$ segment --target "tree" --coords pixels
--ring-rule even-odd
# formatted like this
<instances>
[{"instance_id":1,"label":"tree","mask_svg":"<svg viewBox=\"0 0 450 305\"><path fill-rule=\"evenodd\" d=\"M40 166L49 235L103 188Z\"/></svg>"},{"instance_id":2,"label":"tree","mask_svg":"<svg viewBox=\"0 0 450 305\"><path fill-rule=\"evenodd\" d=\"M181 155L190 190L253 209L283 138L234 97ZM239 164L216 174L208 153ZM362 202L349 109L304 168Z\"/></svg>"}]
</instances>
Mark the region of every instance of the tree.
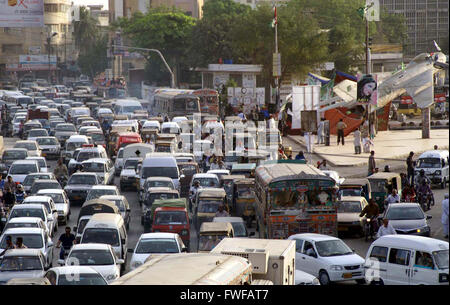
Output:
<instances>
[{"instance_id":1,"label":"tree","mask_svg":"<svg viewBox=\"0 0 450 305\"><path fill-rule=\"evenodd\" d=\"M80 21L74 21L74 41L76 46L80 51L81 54L88 49L98 38L100 34L98 26L98 20L93 17L90 12L85 6L80 6Z\"/></svg>"},{"instance_id":2,"label":"tree","mask_svg":"<svg viewBox=\"0 0 450 305\"><path fill-rule=\"evenodd\" d=\"M196 20L192 17L186 15L180 11L174 8L159 7L159 8L150 9L146 14L139 13L134 15L129 19L124 18L119 20L118 24L127 38L131 40L133 46L141 48L158 49L163 55L176 74L181 69L186 59L191 39L192 28L194 27ZM144 51L143 54L149 62L152 61L150 67L158 67L160 59L158 55L153 53L149 53ZM153 73L161 73L160 69L151 72ZM155 78L160 79L161 75Z\"/></svg>"},{"instance_id":3,"label":"tree","mask_svg":"<svg viewBox=\"0 0 450 305\"><path fill-rule=\"evenodd\" d=\"M80 68L82 73L88 75L92 80L99 73L103 71L107 68L107 59L106 55L107 51L108 37L107 35L102 35L95 41L83 52L79 55L78 60L78 64Z\"/></svg>"}]
</instances>

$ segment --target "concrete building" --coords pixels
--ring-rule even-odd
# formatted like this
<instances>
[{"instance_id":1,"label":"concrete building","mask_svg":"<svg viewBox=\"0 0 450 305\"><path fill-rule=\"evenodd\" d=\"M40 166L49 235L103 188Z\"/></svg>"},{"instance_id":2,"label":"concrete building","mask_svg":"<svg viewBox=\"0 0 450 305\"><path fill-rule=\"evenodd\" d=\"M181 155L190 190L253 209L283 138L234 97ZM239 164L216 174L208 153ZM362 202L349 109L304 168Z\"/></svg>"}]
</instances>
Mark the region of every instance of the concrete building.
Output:
<instances>
[{"instance_id":1,"label":"concrete building","mask_svg":"<svg viewBox=\"0 0 450 305\"><path fill-rule=\"evenodd\" d=\"M408 40L404 50L404 54L407 60L411 59L421 53L435 51L433 40L435 40L438 44L443 45L448 42L449 33L448 29L449 23L448 24L449 14L448 10L449 4L448 0L380 0L380 6L386 8L388 12L402 15L406 18Z\"/></svg>"},{"instance_id":2,"label":"concrete building","mask_svg":"<svg viewBox=\"0 0 450 305\"><path fill-rule=\"evenodd\" d=\"M107 28L109 25L109 10L102 10L103 6L104 5L90 5L86 6L88 7L92 16L97 19L101 28L107 30Z\"/></svg>"}]
</instances>

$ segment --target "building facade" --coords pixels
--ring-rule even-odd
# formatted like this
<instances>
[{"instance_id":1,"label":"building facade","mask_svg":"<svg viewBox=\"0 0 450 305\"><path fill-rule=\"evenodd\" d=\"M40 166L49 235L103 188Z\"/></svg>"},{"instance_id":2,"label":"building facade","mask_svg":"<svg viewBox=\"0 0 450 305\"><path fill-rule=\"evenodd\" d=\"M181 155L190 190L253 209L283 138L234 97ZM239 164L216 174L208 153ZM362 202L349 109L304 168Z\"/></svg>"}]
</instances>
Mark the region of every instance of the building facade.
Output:
<instances>
[{"instance_id":1,"label":"building facade","mask_svg":"<svg viewBox=\"0 0 450 305\"><path fill-rule=\"evenodd\" d=\"M380 6L386 8L389 13L400 14L404 16L406 20L408 39L404 49L405 59L410 59L421 53L436 51L432 40L434 40L441 45L448 42L449 33L448 28L448 10L449 4L448 0L380 0Z\"/></svg>"}]
</instances>

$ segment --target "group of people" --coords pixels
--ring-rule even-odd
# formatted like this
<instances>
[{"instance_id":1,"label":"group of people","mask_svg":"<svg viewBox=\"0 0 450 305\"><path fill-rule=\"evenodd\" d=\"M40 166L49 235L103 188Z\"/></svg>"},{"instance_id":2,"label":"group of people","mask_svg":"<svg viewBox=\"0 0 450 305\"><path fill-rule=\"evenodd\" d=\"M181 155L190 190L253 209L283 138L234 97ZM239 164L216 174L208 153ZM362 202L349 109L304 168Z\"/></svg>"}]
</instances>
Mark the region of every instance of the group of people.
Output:
<instances>
[{"instance_id":1,"label":"group of people","mask_svg":"<svg viewBox=\"0 0 450 305\"><path fill-rule=\"evenodd\" d=\"M25 192L22 184L16 184L13 180L12 176L7 176L6 182L0 174L0 195L2 206L9 209L13 207L16 202L22 202L27 196Z\"/></svg>"}]
</instances>

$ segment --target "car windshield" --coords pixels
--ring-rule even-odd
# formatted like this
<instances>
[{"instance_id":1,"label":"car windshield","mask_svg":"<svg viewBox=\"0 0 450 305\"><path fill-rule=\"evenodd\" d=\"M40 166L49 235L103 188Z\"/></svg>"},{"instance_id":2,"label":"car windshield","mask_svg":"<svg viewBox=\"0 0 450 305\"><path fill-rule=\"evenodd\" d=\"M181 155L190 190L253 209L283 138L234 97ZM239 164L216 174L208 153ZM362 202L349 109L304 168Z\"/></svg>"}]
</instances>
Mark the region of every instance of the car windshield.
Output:
<instances>
[{"instance_id":1,"label":"car windshield","mask_svg":"<svg viewBox=\"0 0 450 305\"><path fill-rule=\"evenodd\" d=\"M201 187L219 187L219 183L217 179L215 178L194 178L195 181L199 181Z\"/></svg>"},{"instance_id":2,"label":"car windshield","mask_svg":"<svg viewBox=\"0 0 450 305\"><path fill-rule=\"evenodd\" d=\"M97 250L91 249L93 250L73 250L68 258L69 262L71 258L76 258L79 265L110 265L114 264L114 259L111 252L107 250Z\"/></svg>"},{"instance_id":3,"label":"car windshield","mask_svg":"<svg viewBox=\"0 0 450 305\"><path fill-rule=\"evenodd\" d=\"M123 158L123 154L124 150L123 149L119 149L118 155L117 158Z\"/></svg>"},{"instance_id":4,"label":"car windshield","mask_svg":"<svg viewBox=\"0 0 450 305\"><path fill-rule=\"evenodd\" d=\"M68 183L69 184L76 184L83 185L81 184L93 185L97 184L97 180L95 176L91 175L72 175L69 180Z\"/></svg>"},{"instance_id":5,"label":"car windshield","mask_svg":"<svg viewBox=\"0 0 450 305\"><path fill-rule=\"evenodd\" d=\"M142 178L145 179L149 177L159 176L160 177L168 177L172 179L178 179L178 172L177 167L144 167L143 171Z\"/></svg>"},{"instance_id":6,"label":"car windshield","mask_svg":"<svg viewBox=\"0 0 450 305\"><path fill-rule=\"evenodd\" d=\"M81 234L84 230L85 227L89 220L89 218L85 218L87 219L81 219L79 222L77 230L78 231L76 232Z\"/></svg>"},{"instance_id":7,"label":"car windshield","mask_svg":"<svg viewBox=\"0 0 450 305\"><path fill-rule=\"evenodd\" d=\"M31 186L35 180L44 179L49 179L51 178L50 175L46 174L48 175L30 175L26 176L23 182L23 185L26 186Z\"/></svg>"},{"instance_id":8,"label":"car windshield","mask_svg":"<svg viewBox=\"0 0 450 305\"><path fill-rule=\"evenodd\" d=\"M104 135L100 133L93 133L88 135L91 136L94 142L98 142L105 141Z\"/></svg>"},{"instance_id":9,"label":"car windshield","mask_svg":"<svg viewBox=\"0 0 450 305\"><path fill-rule=\"evenodd\" d=\"M362 190L358 189L344 188L346 189L341 189L340 192L341 196L353 196L360 197L361 195L361 191Z\"/></svg>"},{"instance_id":10,"label":"car windshield","mask_svg":"<svg viewBox=\"0 0 450 305\"><path fill-rule=\"evenodd\" d=\"M359 213L362 211L360 202L356 201L342 201L338 203L338 212L343 213Z\"/></svg>"},{"instance_id":11,"label":"car windshield","mask_svg":"<svg viewBox=\"0 0 450 305\"><path fill-rule=\"evenodd\" d=\"M318 254L323 257L346 255L352 254L353 252L345 243L340 240L328 240L324 241L320 241L315 243Z\"/></svg>"},{"instance_id":12,"label":"car windshield","mask_svg":"<svg viewBox=\"0 0 450 305\"><path fill-rule=\"evenodd\" d=\"M175 239L164 238L158 239L160 238L152 238L150 239L141 239L136 249L136 254L157 253L179 253L178 245Z\"/></svg>"},{"instance_id":13,"label":"car windshield","mask_svg":"<svg viewBox=\"0 0 450 305\"><path fill-rule=\"evenodd\" d=\"M179 198L178 194L176 193L151 193L146 196L144 203L144 204L149 207L153 204L154 200L159 199L174 199Z\"/></svg>"},{"instance_id":14,"label":"car windshield","mask_svg":"<svg viewBox=\"0 0 450 305\"><path fill-rule=\"evenodd\" d=\"M38 217L45 221L45 217L44 213L42 209L30 208L23 208L21 209L13 209L9 216L10 218L21 217Z\"/></svg>"},{"instance_id":15,"label":"car windshield","mask_svg":"<svg viewBox=\"0 0 450 305\"><path fill-rule=\"evenodd\" d=\"M233 228L234 233L234 237L247 237L247 235L246 228L244 222L231 222L231 224Z\"/></svg>"},{"instance_id":16,"label":"car windshield","mask_svg":"<svg viewBox=\"0 0 450 305\"><path fill-rule=\"evenodd\" d=\"M8 150L3 153L3 160L14 160L25 159L27 156L27 152L25 151L14 151Z\"/></svg>"},{"instance_id":17,"label":"car windshield","mask_svg":"<svg viewBox=\"0 0 450 305\"><path fill-rule=\"evenodd\" d=\"M151 187L170 187L168 188L174 189L173 182L171 181L149 181L147 184L147 189Z\"/></svg>"},{"instance_id":18,"label":"car windshield","mask_svg":"<svg viewBox=\"0 0 450 305\"><path fill-rule=\"evenodd\" d=\"M30 130L28 133L28 137L33 137L48 136L48 134L46 130Z\"/></svg>"},{"instance_id":19,"label":"car windshield","mask_svg":"<svg viewBox=\"0 0 450 305\"><path fill-rule=\"evenodd\" d=\"M122 108L122 112L120 113L134 113L135 110L142 110L142 107L137 105L135 106L123 106Z\"/></svg>"},{"instance_id":20,"label":"car windshield","mask_svg":"<svg viewBox=\"0 0 450 305\"><path fill-rule=\"evenodd\" d=\"M192 176L197 173L197 170L195 166L193 165L180 165L179 167L183 174L187 176Z\"/></svg>"},{"instance_id":21,"label":"car windshield","mask_svg":"<svg viewBox=\"0 0 450 305\"><path fill-rule=\"evenodd\" d=\"M117 230L112 229L100 228L89 228L84 231L82 239L82 243L102 243L109 244L112 246L119 246L119 236Z\"/></svg>"},{"instance_id":22,"label":"car windshield","mask_svg":"<svg viewBox=\"0 0 450 305\"><path fill-rule=\"evenodd\" d=\"M115 189L92 189L88 192L86 200L87 201L94 199L97 199L102 196L105 195L118 195Z\"/></svg>"},{"instance_id":23,"label":"car windshield","mask_svg":"<svg viewBox=\"0 0 450 305\"><path fill-rule=\"evenodd\" d=\"M99 152L95 151L83 151L85 152L80 152L77 157L77 162L80 162L85 161L92 158L99 158L100 156Z\"/></svg>"},{"instance_id":24,"label":"car windshield","mask_svg":"<svg viewBox=\"0 0 450 305\"><path fill-rule=\"evenodd\" d=\"M36 144L34 143L19 143L21 142L14 144L14 148L24 148L30 151L31 150L37 150Z\"/></svg>"},{"instance_id":25,"label":"car windshield","mask_svg":"<svg viewBox=\"0 0 450 305\"><path fill-rule=\"evenodd\" d=\"M441 160L438 158L422 158L418 160L417 168L440 168L441 166Z\"/></svg>"},{"instance_id":26,"label":"car windshield","mask_svg":"<svg viewBox=\"0 0 450 305\"><path fill-rule=\"evenodd\" d=\"M31 158L29 159L36 160L38 163L39 168L44 168L46 167L46 163L45 159L33 159Z\"/></svg>"},{"instance_id":27,"label":"car windshield","mask_svg":"<svg viewBox=\"0 0 450 305\"><path fill-rule=\"evenodd\" d=\"M85 162L87 163L83 163L83 170L86 172L95 172L104 173L105 171L105 164L103 163L89 162Z\"/></svg>"},{"instance_id":28,"label":"car windshield","mask_svg":"<svg viewBox=\"0 0 450 305\"><path fill-rule=\"evenodd\" d=\"M439 269L448 269L449 267L449 250L447 249L448 250L444 250L436 251L432 252L434 259Z\"/></svg>"},{"instance_id":29,"label":"car windshield","mask_svg":"<svg viewBox=\"0 0 450 305\"><path fill-rule=\"evenodd\" d=\"M32 164L13 164L10 169L10 170L9 174L18 175L26 175L32 173L38 172L36 165Z\"/></svg>"},{"instance_id":30,"label":"car windshield","mask_svg":"<svg viewBox=\"0 0 450 305\"><path fill-rule=\"evenodd\" d=\"M39 270L43 270L43 266L38 256L9 256L4 258L1 262L0 267L0 272L22 271Z\"/></svg>"},{"instance_id":31,"label":"car windshield","mask_svg":"<svg viewBox=\"0 0 450 305\"><path fill-rule=\"evenodd\" d=\"M58 285L107 285L107 283L102 277L100 274L89 274L77 273L77 277L75 281L74 278L72 274L68 275L60 275L58 279Z\"/></svg>"},{"instance_id":32,"label":"car windshield","mask_svg":"<svg viewBox=\"0 0 450 305\"><path fill-rule=\"evenodd\" d=\"M85 142L67 142L66 146L66 150L69 151L73 151L78 148L81 148L83 144L88 144Z\"/></svg>"},{"instance_id":33,"label":"car windshield","mask_svg":"<svg viewBox=\"0 0 450 305\"><path fill-rule=\"evenodd\" d=\"M238 194L238 198L245 198L249 199L250 198L254 198L255 195L254 195L253 191L250 186L238 186L237 189Z\"/></svg>"},{"instance_id":34,"label":"car windshield","mask_svg":"<svg viewBox=\"0 0 450 305\"><path fill-rule=\"evenodd\" d=\"M161 211L156 213L154 221L156 225L183 225L187 224L186 214L184 212L168 211Z\"/></svg>"},{"instance_id":35,"label":"car windshield","mask_svg":"<svg viewBox=\"0 0 450 305\"><path fill-rule=\"evenodd\" d=\"M105 199L110 201L112 202L116 205L120 212L125 212L125 205L123 201L121 200Z\"/></svg>"},{"instance_id":36,"label":"car windshield","mask_svg":"<svg viewBox=\"0 0 450 305\"><path fill-rule=\"evenodd\" d=\"M199 243L198 250L201 251L211 251L216 245L220 243L220 241L227 237L226 235L200 235L198 243Z\"/></svg>"},{"instance_id":37,"label":"car windshield","mask_svg":"<svg viewBox=\"0 0 450 305\"><path fill-rule=\"evenodd\" d=\"M16 228L37 228L39 227L37 223L26 223L22 222L24 223L9 223L5 226L4 230L6 231L7 229Z\"/></svg>"},{"instance_id":38,"label":"car windshield","mask_svg":"<svg viewBox=\"0 0 450 305\"><path fill-rule=\"evenodd\" d=\"M55 131L72 132L76 132L76 129L74 125L67 125L63 124L65 125L57 125L55 129Z\"/></svg>"},{"instance_id":39,"label":"car windshield","mask_svg":"<svg viewBox=\"0 0 450 305\"><path fill-rule=\"evenodd\" d=\"M424 218L424 214L421 209L421 208L417 206L415 207L404 207L401 206L397 207L390 207L387 212L386 217L390 220L415 220L422 219Z\"/></svg>"},{"instance_id":40,"label":"car windshield","mask_svg":"<svg viewBox=\"0 0 450 305\"><path fill-rule=\"evenodd\" d=\"M33 184L31 192L33 193L37 193L39 190L44 189L61 189L61 188L60 184L56 181L54 182L37 182Z\"/></svg>"},{"instance_id":41,"label":"car windshield","mask_svg":"<svg viewBox=\"0 0 450 305\"><path fill-rule=\"evenodd\" d=\"M199 202L198 211L200 213L215 213L218 211L218 207L224 203L221 201L216 201L202 200Z\"/></svg>"},{"instance_id":42,"label":"car windshield","mask_svg":"<svg viewBox=\"0 0 450 305\"><path fill-rule=\"evenodd\" d=\"M43 244L42 235L38 234L8 234L8 236L11 236L12 241L15 243L18 237L22 237L23 239L23 244L28 248L35 249L39 249L43 247ZM2 240L0 247L1 249L5 249L6 247L6 235Z\"/></svg>"},{"instance_id":43,"label":"car windshield","mask_svg":"<svg viewBox=\"0 0 450 305\"><path fill-rule=\"evenodd\" d=\"M125 162L124 167L126 169L133 169L137 168L138 163L139 165L139 160L135 159L129 159Z\"/></svg>"},{"instance_id":44,"label":"car windshield","mask_svg":"<svg viewBox=\"0 0 450 305\"><path fill-rule=\"evenodd\" d=\"M36 139L36 140L39 145L56 145L58 144L56 139L54 138L40 138Z\"/></svg>"}]
</instances>

